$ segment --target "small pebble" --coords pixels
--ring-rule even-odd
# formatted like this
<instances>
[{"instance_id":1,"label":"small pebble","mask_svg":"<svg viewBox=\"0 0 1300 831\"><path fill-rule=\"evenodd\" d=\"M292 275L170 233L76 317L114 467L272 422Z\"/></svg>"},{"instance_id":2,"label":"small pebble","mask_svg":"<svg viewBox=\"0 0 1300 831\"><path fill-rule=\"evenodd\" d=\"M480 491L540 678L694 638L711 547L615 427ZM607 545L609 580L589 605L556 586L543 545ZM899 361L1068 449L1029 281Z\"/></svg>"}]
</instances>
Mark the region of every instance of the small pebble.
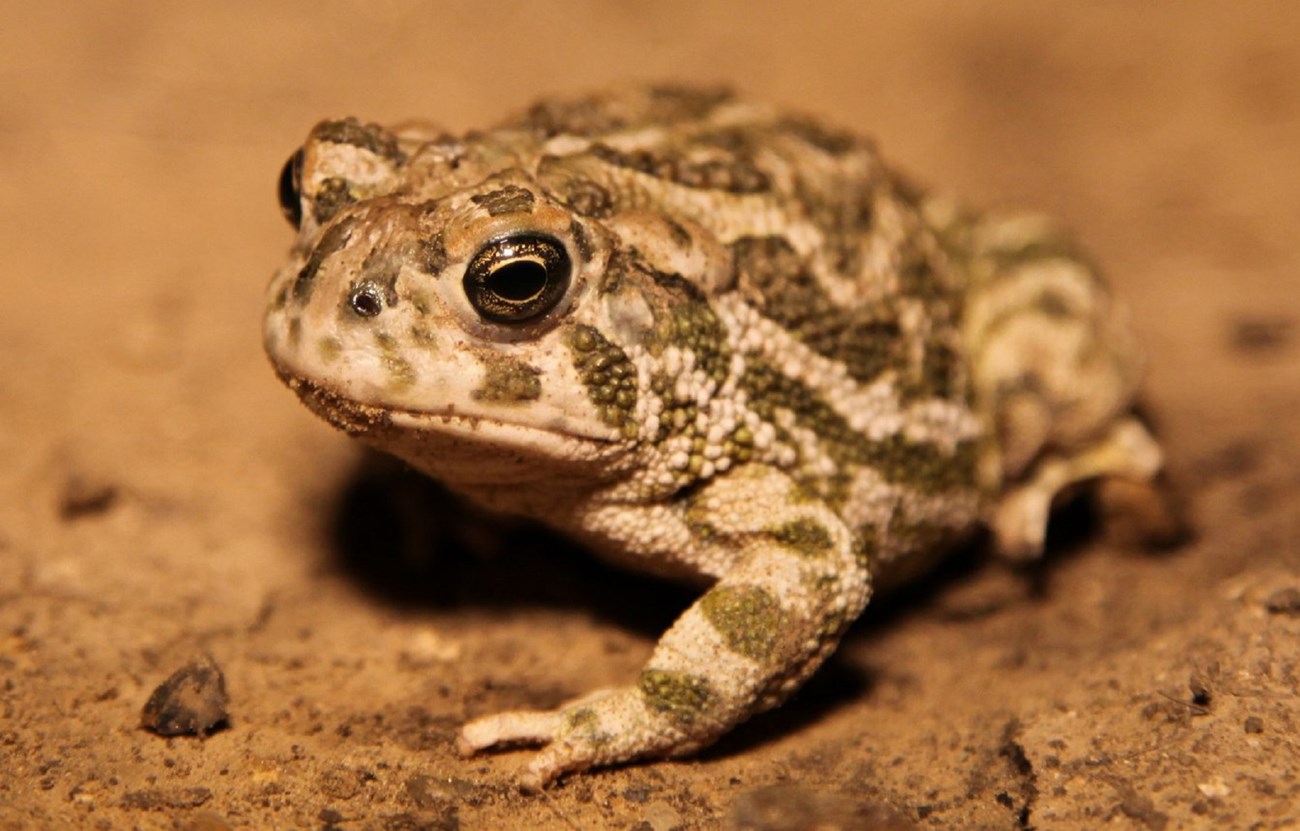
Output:
<instances>
[{"instance_id":1,"label":"small pebble","mask_svg":"<svg viewBox=\"0 0 1300 831\"><path fill-rule=\"evenodd\" d=\"M1275 591L1265 599L1264 604L1267 611L1274 614L1300 615L1300 587L1289 587Z\"/></svg>"},{"instance_id":2,"label":"small pebble","mask_svg":"<svg viewBox=\"0 0 1300 831\"><path fill-rule=\"evenodd\" d=\"M60 517L67 521L71 521L104 513L111 509L118 497L118 487L109 481L83 475L74 474L66 481L59 499L58 509Z\"/></svg>"},{"instance_id":3,"label":"small pebble","mask_svg":"<svg viewBox=\"0 0 1300 831\"><path fill-rule=\"evenodd\" d=\"M182 667L156 688L143 708L141 720L142 726L162 736L194 735L205 736L228 722L228 697L221 669L209 655Z\"/></svg>"}]
</instances>

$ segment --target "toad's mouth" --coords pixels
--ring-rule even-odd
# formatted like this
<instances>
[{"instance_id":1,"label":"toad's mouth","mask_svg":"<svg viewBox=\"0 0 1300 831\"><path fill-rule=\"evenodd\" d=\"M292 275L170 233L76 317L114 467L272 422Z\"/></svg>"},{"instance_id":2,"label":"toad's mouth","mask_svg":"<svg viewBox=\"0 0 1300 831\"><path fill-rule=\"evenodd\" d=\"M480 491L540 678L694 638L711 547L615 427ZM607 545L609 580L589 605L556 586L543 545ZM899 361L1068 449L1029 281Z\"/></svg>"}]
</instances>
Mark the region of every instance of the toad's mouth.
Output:
<instances>
[{"instance_id":1,"label":"toad's mouth","mask_svg":"<svg viewBox=\"0 0 1300 831\"><path fill-rule=\"evenodd\" d=\"M311 411L335 427L354 437L361 438L390 428L392 424L391 410L353 401L313 382L282 372L277 369L277 374L282 382L292 390Z\"/></svg>"},{"instance_id":2,"label":"toad's mouth","mask_svg":"<svg viewBox=\"0 0 1300 831\"><path fill-rule=\"evenodd\" d=\"M397 434L420 433L432 440L439 434L464 444L538 451L548 456L557 454L574 458L602 455L627 443L609 435L582 435L558 427L550 428L507 421L483 415L456 413L452 407L440 412L376 406L355 401L315 382L278 371L279 377L313 413L354 438L384 447L387 439Z\"/></svg>"}]
</instances>

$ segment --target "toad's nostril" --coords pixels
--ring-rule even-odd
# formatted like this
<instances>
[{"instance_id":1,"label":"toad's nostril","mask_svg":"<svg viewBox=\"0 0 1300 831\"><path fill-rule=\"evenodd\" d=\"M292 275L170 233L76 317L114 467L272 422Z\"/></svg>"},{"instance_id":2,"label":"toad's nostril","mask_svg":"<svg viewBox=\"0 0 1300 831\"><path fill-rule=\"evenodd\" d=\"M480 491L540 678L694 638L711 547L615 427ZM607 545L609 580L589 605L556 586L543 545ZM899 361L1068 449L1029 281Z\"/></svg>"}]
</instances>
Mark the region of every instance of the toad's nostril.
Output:
<instances>
[{"instance_id":1,"label":"toad's nostril","mask_svg":"<svg viewBox=\"0 0 1300 831\"><path fill-rule=\"evenodd\" d=\"M376 316L382 312L384 307L383 295L378 286L367 282L359 285L350 292L347 302L350 309L360 317L367 318Z\"/></svg>"}]
</instances>

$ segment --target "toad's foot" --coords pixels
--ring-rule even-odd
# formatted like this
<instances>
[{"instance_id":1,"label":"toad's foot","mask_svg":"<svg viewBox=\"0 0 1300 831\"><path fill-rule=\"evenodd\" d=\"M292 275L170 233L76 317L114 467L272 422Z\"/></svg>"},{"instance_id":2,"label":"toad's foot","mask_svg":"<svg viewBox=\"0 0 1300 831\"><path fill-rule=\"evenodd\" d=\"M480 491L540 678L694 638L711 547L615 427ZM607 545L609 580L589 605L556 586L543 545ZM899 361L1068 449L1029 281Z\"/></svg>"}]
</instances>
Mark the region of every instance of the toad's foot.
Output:
<instances>
[{"instance_id":1,"label":"toad's foot","mask_svg":"<svg viewBox=\"0 0 1300 831\"><path fill-rule=\"evenodd\" d=\"M1026 482L1008 490L996 507L991 524L998 552L1014 561L1025 561L1041 555L1051 508L1060 495L1076 484L1094 479L1115 480L1103 490L1104 506L1108 512L1128 514L1153 539L1162 534L1173 539L1180 524L1170 502L1164 498L1159 477L1163 468L1163 458L1159 447L1144 426L1134 417L1118 421L1099 441L1067 456L1050 455L1039 462Z\"/></svg>"},{"instance_id":2,"label":"toad's foot","mask_svg":"<svg viewBox=\"0 0 1300 831\"><path fill-rule=\"evenodd\" d=\"M675 722L684 714L703 705L703 690L681 690L677 716L651 706L641 688L619 688L599 691L553 711L511 711L477 719L463 726L457 741L457 749L463 756L487 749L519 745L544 747L518 776L521 789L534 793L566 773L645 757L676 755L689 752L706 742L693 741ZM714 730L704 729L702 735L712 735Z\"/></svg>"}]
</instances>

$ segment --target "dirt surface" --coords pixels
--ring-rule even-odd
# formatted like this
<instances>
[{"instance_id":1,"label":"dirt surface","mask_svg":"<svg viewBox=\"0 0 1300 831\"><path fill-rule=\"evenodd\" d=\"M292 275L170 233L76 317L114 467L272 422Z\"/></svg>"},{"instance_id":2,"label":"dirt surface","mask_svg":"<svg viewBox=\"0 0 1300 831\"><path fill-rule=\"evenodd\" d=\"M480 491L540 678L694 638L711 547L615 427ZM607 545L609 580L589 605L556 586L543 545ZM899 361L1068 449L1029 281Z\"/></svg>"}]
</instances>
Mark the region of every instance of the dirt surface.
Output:
<instances>
[{"instance_id":1,"label":"dirt surface","mask_svg":"<svg viewBox=\"0 0 1300 831\"><path fill-rule=\"evenodd\" d=\"M0 585L0 828L431 828L1279 829L1300 827L1300 250L1296 242L1300 183L1300 4L1068 3L608 3L68 3L4 2L0 40ZM668 585L613 571L531 529L510 529L502 542L443 518L430 485L372 460L311 416L274 380L258 343L263 286L291 240L274 200L279 166L318 118L352 113L383 122L420 115L459 130L489 122L546 92L585 90L635 77L725 82L875 135L890 157L921 178L983 203L1040 206L1074 225L1128 301L1150 356L1149 395L1199 536L1161 556L1125 551L1079 509L1061 518L1048 561L1022 576L968 553L950 568L868 611L830 664L785 708L750 722L697 760L636 766L571 778L539 798L518 795L511 780L525 753L457 759L450 740L463 718L515 705L547 706L596 686L628 681L689 595ZM206 654L222 669L227 699L191 691L209 710L193 724L229 713L205 739L143 731L140 713L158 684Z\"/></svg>"}]
</instances>

